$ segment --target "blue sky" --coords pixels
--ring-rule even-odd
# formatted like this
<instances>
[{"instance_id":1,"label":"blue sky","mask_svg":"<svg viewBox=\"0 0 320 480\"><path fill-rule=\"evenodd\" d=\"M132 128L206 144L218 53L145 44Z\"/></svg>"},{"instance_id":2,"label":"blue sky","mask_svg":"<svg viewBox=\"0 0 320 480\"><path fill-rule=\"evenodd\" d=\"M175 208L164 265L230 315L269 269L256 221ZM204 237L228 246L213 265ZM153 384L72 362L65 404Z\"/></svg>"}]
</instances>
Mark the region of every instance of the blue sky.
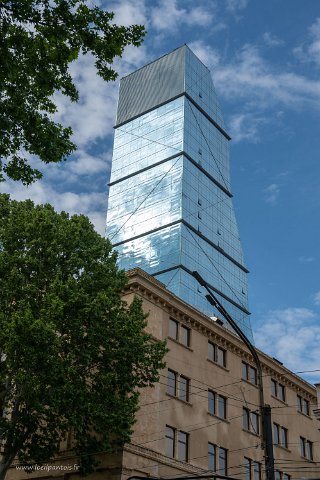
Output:
<instances>
[{"instance_id":1,"label":"blue sky","mask_svg":"<svg viewBox=\"0 0 320 480\"><path fill-rule=\"evenodd\" d=\"M231 145L232 186L234 201L246 262L249 269L249 302L257 346L282 361L295 372L320 369L320 290L319 267L320 263L319 230L320 197L318 190L320 171L319 155L320 149L319 121L320 115L320 8L319 0L270 0L266 2L249 0L116 0L112 2L98 2L116 12L115 20L120 24L143 23L149 31L143 45L139 49L128 47L122 59L117 59L116 64L120 77L186 42L211 70L224 115L227 128L233 139ZM110 173L112 143L119 81L107 85L95 74L92 59L86 55L73 64L71 70L80 92L79 104L72 104L61 95L55 96L60 109L57 118L61 123L72 126L78 149L76 154L64 164L39 168L44 172L44 179L27 188L11 183L1 185L1 191L8 191L17 199L31 198L38 203L50 202L59 210L88 214L99 232L103 235L107 202L107 185ZM301 375L313 382L320 381L319 371Z\"/></svg>"}]
</instances>

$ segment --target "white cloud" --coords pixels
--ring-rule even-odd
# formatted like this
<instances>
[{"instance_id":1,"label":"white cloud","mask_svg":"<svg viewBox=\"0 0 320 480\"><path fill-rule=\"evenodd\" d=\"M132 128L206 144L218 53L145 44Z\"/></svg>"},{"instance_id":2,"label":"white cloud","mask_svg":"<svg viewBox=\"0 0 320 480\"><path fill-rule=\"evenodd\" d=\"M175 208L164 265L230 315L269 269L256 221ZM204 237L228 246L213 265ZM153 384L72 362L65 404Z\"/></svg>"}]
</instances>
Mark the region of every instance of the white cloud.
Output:
<instances>
[{"instance_id":1,"label":"white cloud","mask_svg":"<svg viewBox=\"0 0 320 480\"><path fill-rule=\"evenodd\" d=\"M199 26L203 27L208 26L211 22L213 17L212 12L202 6L197 6L188 10L185 8L179 8L177 0L161 0L156 7L153 8L150 13L152 25L157 31L166 32L175 31L183 25L192 26Z\"/></svg>"},{"instance_id":2,"label":"white cloud","mask_svg":"<svg viewBox=\"0 0 320 480\"><path fill-rule=\"evenodd\" d=\"M135 0L134 2L129 0L119 0L116 2L105 2L105 7L107 11L111 11L115 14L113 22L119 25L129 26L135 24L142 25L146 25L147 23L146 9L144 0Z\"/></svg>"},{"instance_id":3,"label":"white cloud","mask_svg":"<svg viewBox=\"0 0 320 480\"><path fill-rule=\"evenodd\" d=\"M296 47L293 51L299 59L303 62L311 62L320 67L320 18L319 16L309 29L309 40L300 45Z\"/></svg>"},{"instance_id":4,"label":"white cloud","mask_svg":"<svg viewBox=\"0 0 320 480\"><path fill-rule=\"evenodd\" d=\"M277 203L280 193L280 188L278 184L272 183L274 184L270 184L264 191L265 195L265 202L271 205L275 205Z\"/></svg>"},{"instance_id":5,"label":"white cloud","mask_svg":"<svg viewBox=\"0 0 320 480\"><path fill-rule=\"evenodd\" d=\"M234 142L246 141L256 143L260 140L259 133L259 127L263 124L267 122L266 118L249 113L242 113L240 114L236 114L231 116L228 122L230 134Z\"/></svg>"},{"instance_id":6,"label":"white cloud","mask_svg":"<svg viewBox=\"0 0 320 480\"><path fill-rule=\"evenodd\" d=\"M302 263L310 263L315 261L315 258L311 256L300 256L298 259L299 262Z\"/></svg>"},{"instance_id":7,"label":"white cloud","mask_svg":"<svg viewBox=\"0 0 320 480\"><path fill-rule=\"evenodd\" d=\"M49 203L58 211L66 211L71 214L83 214L88 216L94 225L96 230L102 235L104 234L105 221L106 215L107 198L105 192L92 192L88 193L82 192L77 193L70 191L59 192L50 184L44 180L35 183L28 187L23 188L17 183L8 181L2 185L1 192L10 194L11 198L20 201L25 200L29 198L37 204L42 204Z\"/></svg>"},{"instance_id":8,"label":"white cloud","mask_svg":"<svg viewBox=\"0 0 320 480\"><path fill-rule=\"evenodd\" d=\"M227 11L228 10L234 12L239 11L245 9L248 3L248 0L226 0Z\"/></svg>"},{"instance_id":9,"label":"white cloud","mask_svg":"<svg viewBox=\"0 0 320 480\"><path fill-rule=\"evenodd\" d=\"M263 39L266 44L267 45L271 47L282 46L284 43L284 41L280 39L275 35L274 35L269 32L265 32L262 37L263 37Z\"/></svg>"},{"instance_id":10,"label":"white cloud","mask_svg":"<svg viewBox=\"0 0 320 480\"><path fill-rule=\"evenodd\" d=\"M234 100L241 99L242 102L246 98L256 110L257 107L264 108L275 107L279 108L279 104L294 108L305 106L312 107L320 109L320 81L308 79L309 78L287 71L277 69L268 64L262 57L257 47L252 45L245 45L238 53L233 61L228 64L218 66L214 74L214 80L215 84L220 91L221 96Z\"/></svg>"},{"instance_id":11,"label":"white cloud","mask_svg":"<svg viewBox=\"0 0 320 480\"><path fill-rule=\"evenodd\" d=\"M320 306L320 291L318 291L315 295L314 293L313 301L314 299L314 304L318 306Z\"/></svg>"},{"instance_id":12,"label":"white cloud","mask_svg":"<svg viewBox=\"0 0 320 480\"><path fill-rule=\"evenodd\" d=\"M285 366L295 372L302 371L320 369L319 347L320 337L320 333L319 316L311 310L306 308L287 308L282 310L274 310L267 313L265 317L261 319L259 327L255 331L255 338L256 344L260 349L284 362ZM318 373L315 373L315 380L319 378ZM307 375L313 377L312 372Z\"/></svg>"},{"instance_id":13,"label":"white cloud","mask_svg":"<svg viewBox=\"0 0 320 480\"><path fill-rule=\"evenodd\" d=\"M210 46L205 44L202 40L198 40L187 44L190 48L199 59L203 62L205 66L212 70L217 66L220 60L220 57L217 51Z\"/></svg>"}]
</instances>

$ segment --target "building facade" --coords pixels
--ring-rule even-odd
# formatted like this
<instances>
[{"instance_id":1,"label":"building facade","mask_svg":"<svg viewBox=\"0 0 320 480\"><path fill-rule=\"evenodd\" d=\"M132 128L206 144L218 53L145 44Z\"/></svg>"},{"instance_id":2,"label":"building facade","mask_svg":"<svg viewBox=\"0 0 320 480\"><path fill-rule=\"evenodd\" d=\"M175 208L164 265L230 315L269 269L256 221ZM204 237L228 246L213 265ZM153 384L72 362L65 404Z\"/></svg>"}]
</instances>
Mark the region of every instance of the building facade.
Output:
<instances>
[{"instance_id":1,"label":"building facade","mask_svg":"<svg viewBox=\"0 0 320 480\"><path fill-rule=\"evenodd\" d=\"M128 272L129 282L122 298L130 304L135 295L142 299L144 309L149 315L146 330L153 335L155 341L166 339L169 350L166 357L166 368L160 373L160 381L152 388L143 389L131 443L113 455L103 453L97 456L101 463L95 472L89 476L88 480L126 480L131 476L154 477L162 479L218 473L242 480L266 480L262 441L256 366L251 355L239 337L189 305L173 294L162 284L139 268ZM290 371L276 360L258 350L262 365L265 402L271 406L276 480L320 479L320 387L318 401L316 388ZM46 479L51 478L81 480L75 468L78 463L71 450L72 440L67 439L61 450L61 454L53 465L60 468L45 471L37 470L27 474L13 466L8 474L8 480Z\"/></svg>"},{"instance_id":2,"label":"building facade","mask_svg":"<svg viewBox=\"0 0 320 480\"><path fill-rule=\"evenodd\" d=\"M156 387L142 391L136 425L131 444L124 449L122 464L122 479L136 475L164 478L169 476L202 475L215 472L244 480L266 480L256 367L252 356L238 336L216 323L178 298L147 274L138 269L129 272L130 282L124 297L130 303L135 294L142 298L145 311L149 313L147 330L157 339L166 339L169 350L166 359L166 366ZM316 388L293 373L278 361L257 350L262 365L265 402L271 406L276 480L301 480L305 478L320 479L320 419Z\"/></svg>"},{"instance_id":3,"label":"building facade","mask_svg":"<svg viewBox=\"0 0 320 480\"><path fill-rule=\"evenodd\" d=\"M225 129L221 111L209 71L186 45L121 79L110 184L106 234L119 254L119 266L126 270L136 267L143 269L166 285L168 289L194 307L210 316L217 314L205 299L204 291L191 274L197 270L215 292L221 302L246 334L252 340L247 297L247 274L232 202L229 161L229 136Z\"/></svg>"}]
</instances>

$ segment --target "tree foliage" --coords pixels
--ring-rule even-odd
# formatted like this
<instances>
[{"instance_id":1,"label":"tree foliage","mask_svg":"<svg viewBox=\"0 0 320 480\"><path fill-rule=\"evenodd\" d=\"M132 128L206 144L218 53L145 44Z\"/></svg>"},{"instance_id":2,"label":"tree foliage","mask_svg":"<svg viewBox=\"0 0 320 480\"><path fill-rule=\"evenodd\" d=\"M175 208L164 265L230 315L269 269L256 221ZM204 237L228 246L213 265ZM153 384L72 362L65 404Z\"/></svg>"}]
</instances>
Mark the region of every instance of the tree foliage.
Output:
<instances>
[{"instance_id":1,"label":"tree foliage","mask_svg":"<svg viewBox=\"0 0 320 480\"><path fill-rule=\"evenodd\" d=\"M112 67L113 58L121 55L125 46L131 44L139 47L144 35L144 27L135 25L127 27L112 24L113 14L105 11L97 6L90 7L86 0L0 0L0 124L1 128L0 151L0 181L7 176L15 180L20 180L25 184L29 184L42 176L41 172L33 167L28 161L28 154L35 154L45 163L64 161L75 148L70 138L72 133L71 129L55 122L52 117L57 108L52 96L55 92L60 91L72 101L78 101L78 92L68 70L69 64L78 58L79 54L92 53L98 73L105 81L114 80L117 74Z\"/></svg>"},{"instance_id":2,"label":"tree foliage","mask_svg":"<svg viewBox=\"0 0 320 480\"><path fill-rule=\"evenodd\" d=\"M8 195L0 195L0 401L4 414L0 419L0 479L4 476L16 455L22 464L38 463L52 459L59 450L59 444L71 428L74 436L74 452L80 459L83 473L91 470L94 459L93 452L109 451L129 440L139 397L137 388L151 385L159 379L158 370L164 366L162 360L166 349L163 343L156 342L144 331L146 315L142 313L141 303L137 298L129 307L121 298L121 292L127 281L125 273L117 269L115 254L111 252L111 243L95 232L86 216L70 216L66 213L57 214L50 205L36 206L29 200L23 202L11 201Z\"/></svg>"}]
</instances>

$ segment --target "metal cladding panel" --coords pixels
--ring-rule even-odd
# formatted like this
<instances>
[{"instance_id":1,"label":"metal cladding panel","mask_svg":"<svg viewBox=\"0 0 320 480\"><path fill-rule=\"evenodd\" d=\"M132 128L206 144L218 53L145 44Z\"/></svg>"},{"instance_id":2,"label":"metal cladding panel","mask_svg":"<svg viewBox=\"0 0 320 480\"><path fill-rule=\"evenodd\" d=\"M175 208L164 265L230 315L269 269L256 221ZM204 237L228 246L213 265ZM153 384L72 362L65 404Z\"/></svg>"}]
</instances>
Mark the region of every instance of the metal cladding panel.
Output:
<instances>
[{"instance_id":1,"label":"metal cladding panel","mask_svg":"<svg viewBox=\"0 0 320 480\"><path fill-rule=\"evenodd\" d=\"M129 75L121 80L117 116L117 125L121 124L171 99L184 92L185 64L185 56L187 47L183 46L169 54L164 56L157 60Z\"/></svg>"}]
</instances>

